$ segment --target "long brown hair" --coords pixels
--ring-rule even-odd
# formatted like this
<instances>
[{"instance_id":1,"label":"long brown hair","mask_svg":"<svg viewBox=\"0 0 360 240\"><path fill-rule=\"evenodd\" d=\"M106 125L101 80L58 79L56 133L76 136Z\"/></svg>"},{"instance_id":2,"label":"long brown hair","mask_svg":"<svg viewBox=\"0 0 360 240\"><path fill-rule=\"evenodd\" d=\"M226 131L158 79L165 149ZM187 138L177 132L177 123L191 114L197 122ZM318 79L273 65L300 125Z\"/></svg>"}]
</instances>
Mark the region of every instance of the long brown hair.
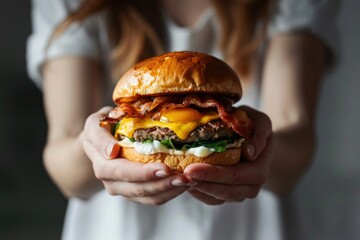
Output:
<instances>
[{"instance_id":1,"label":"long brown hair","mask_svg":"<svg viewBox=\"0 0 360 240\"><path fill-rule=\"evenodd\" d=\"M152 1L132 0L83 0L78 9L70 13L68 17L60 24L54 32L49 42L57 37L68 27L75 22L80 22L92 15L103 11L107 11L108 31L111 44L114 46L111 55L111 59L113 64L112 75L116 80L127 69L140 60L149 57L163 53L167 43L165 28L161 17L160 2L157 0ZM220 49L222 50L225 60L237 71L239 75L246 77L250 74L252 62L262 41L264 40L269 19L272 4L272 0L211 0L214 6L221 25Z\"/></svg>"}]
</instances>

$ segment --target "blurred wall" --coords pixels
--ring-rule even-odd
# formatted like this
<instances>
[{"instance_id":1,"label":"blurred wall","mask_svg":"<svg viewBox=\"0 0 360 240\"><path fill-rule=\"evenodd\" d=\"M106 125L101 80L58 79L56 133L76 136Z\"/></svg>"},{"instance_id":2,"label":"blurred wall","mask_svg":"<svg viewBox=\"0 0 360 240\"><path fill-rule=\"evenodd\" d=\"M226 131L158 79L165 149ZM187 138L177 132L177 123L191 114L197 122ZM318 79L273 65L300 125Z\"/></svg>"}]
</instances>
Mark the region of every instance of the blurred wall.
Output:
<instances>
[{"instance_id":1,"label":"blurred wall","mask_svg":"<svg viewBox=\"0 0 360 240\"><path fill-rule=\"evenodd\" d=\"M0 90L0 175L0 239L8 240L19 239L59 239L62 225L66 202L47 176L42 165L41 155L46 136L46 124L43 111L41 93L27 77L25 53L27 36L31 33L30 12L30 1L18 0L0 1L0 28L2 32L0 40L0 79L1 83Z\"/></svg>"},{"instance_id":2,"label":"blurred wall","mask_svg":"<svg viewBox=\"0 0 360 240\"><path fill-rule=\"evenodd\" d=\"M337 50L339 55L338 63L325 80L321 92L317 122L318 142L318 147L313 165L293 195L287 202L287 213L291 215L287 225L290 235L287 239L310 240L333 240L344 239L348 240L359 239L360 233L360 101L360 13L360 1L356 0L341 1L341 6L339 10L338 23L340 34L340 42Z\"/></svg>"}]
</instances>

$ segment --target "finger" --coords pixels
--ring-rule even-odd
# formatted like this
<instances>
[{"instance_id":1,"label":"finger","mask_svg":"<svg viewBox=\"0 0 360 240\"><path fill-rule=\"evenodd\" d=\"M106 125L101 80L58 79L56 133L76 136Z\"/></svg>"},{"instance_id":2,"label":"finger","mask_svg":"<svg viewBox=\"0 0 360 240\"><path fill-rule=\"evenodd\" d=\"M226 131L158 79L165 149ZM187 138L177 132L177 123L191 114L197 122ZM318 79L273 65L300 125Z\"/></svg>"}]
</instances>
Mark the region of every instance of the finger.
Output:
<instances>
[{"instance_id":1,"label":"finger","mask_svg":"<svg viewBox=\"0 0 360 240\"><path fill-rule=\"evenodd\" d=\"M273 157L274 147L273 139L271 136L266 147L262 152L256 161L248 162L240 162L234 165L230 166L214 166L207 164L198 163L187 166L184 170L184 174L192 181L198 180L212 182L227 184L231 185L248 184L253 185L264 184L266 180L268 171L271 161Z\"/></svg>"},{"instance_id":2,"label":"finger","mask_svg":"<svg viewBox=\"0 0 360 240\"><path fill-rule=\"evenodd\" d=\"M83 146L86 153L92 161L95 175L98 179L103 180L128 181L126 182L143 182L150 181L166 177L171 175L171 169L164 164L158 163L148 163L146 164L137 162L133 162L123 158L119 158L111 160L104 159L93 145L88 141L84 141Z\"/></svg>"},{"instance_id":3,"label":"finger","mask_svg":"<svg viewBox=\"0 0 360 240\"><path fill-rule=\"evenodd\" d=\"M191 180L189 181L193 183L197 181L204 181L231 185L248 184L264 184L266 177L266 167L260 165L259 161L255 162L240 162L233 166L213 166L206 164L193 164L184 169L184 174Z\"/></svg>"},{"instance_id":4,"label":"finger","mask_svg":"<svg viewBox=\"0 0 360 240\"><path fill-rule=\"evenodd\" d=\"M105 158L110 159L116 158L118 155L120 150L120 146L118 145L118 141L113 137L108 129L103 128L99 126L99 120L103 117L107 115L112 108L110 107L103 107L103 108L89 116L85 122L84 133L86 135L87 139L91 141L100 154Z\"/></svg>"},{"instance_id":5,"label":"finger","mask_svg":"<svg viewBox=\"0 0 360 240\"><path fill-rule=\"evenodd\" d=\"M153 181L146 182L140 183L134 183L115 181L105 181L104 184L108 192L112 195L120 195L129 198L137 197L141 198L146 197L156 196L165 192L172 191L173 189L186 186L187 181L184 176L172 176L165 179L157 179Z\"/></svg>"},{"instance_id":6,"label":"finger","mask_svg":"<svg viewBox=\"0 0 360 240\"><path fill-rule=\"evenodd\" d=\"M263 134L267 137L271 135L272 133L272 124L270 118L264 113L256 110L250 107L246 106L242 106L238 108L246 112L248 116L254 124L257 130Z\"/></svg>"},{"instance_id":7,"label":"finger","mask_svg":"<svg viewBox=\"0 0 360 240\"><path fill-rule=\"evenodd\" d=\"M157 195L155 196L145 197L141 197L127 198L130 200L139 203L147 205L154 205L159 206L157 205L162 205L178 196L187 190L187 187L184 186L182 187L175 188Z\"/></svg>"},{"instance_id":8,"label":"finger","mask_svg":"<svg viewBox=\"0 0 360 240\"><path fill-rule=\"evenodd\" d=\"M246 198L255 198L258 194L260 190L261 185L228 185L215 183L203 182L198 182L193 188L197 190L198 191L210 196L219 200L228 201L241 201L245 199Z\"/></svg>"},{"instance_id":9,"label":"finger","mask_svg":"<svg viewBox=\"0 0 360 240\"><path fill-rule=\"evenodd\" d=\"M188 190L188 191L191 195L200 201L206 204L211 205L219 205L224 203L225 202L224 200L220 200L209 195L199 191L193 188L192 188Z\"/></svg>"},{"instance_id":10,"label":"finger","mask_svg":"<svg viewBox=\"0 0 360 240\"><path fill-rule=\"evenodd\" d=\"M272 135L272 126L270 118L265 114L246 106L244 106L239 108L245 111L254 124L255 126L255 130L254 134L252 138L247 140L242 144L242 148L243 158L250 160L255 160L263 150L265 147L267 138Z\"/></svg>"}]
</instances>

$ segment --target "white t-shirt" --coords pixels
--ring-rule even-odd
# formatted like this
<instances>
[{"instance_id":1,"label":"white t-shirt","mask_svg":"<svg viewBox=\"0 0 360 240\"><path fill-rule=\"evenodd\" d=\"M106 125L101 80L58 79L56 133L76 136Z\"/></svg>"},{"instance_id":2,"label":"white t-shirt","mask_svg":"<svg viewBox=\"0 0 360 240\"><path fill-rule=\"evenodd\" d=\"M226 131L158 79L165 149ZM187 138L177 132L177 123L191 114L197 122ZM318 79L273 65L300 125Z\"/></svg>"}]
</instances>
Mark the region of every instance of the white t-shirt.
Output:
<instances>
[{"instance_id":1,"label":"white t-shirt","mask_svg":"<svg viewBox=\"0 0 360 240\"><path fill-rule=\"evenodd\" d=\"M235 240L243 239L248 240L282 240L282 232L278 199L271 193L265 190L261 190L257 198L239 203L227 203L217 206L207 206L194 198L186 192L162 206L150 206L134 203L119 196L110 196L104 189L89 200L70 199L65 221L62 240L77 240L81 239L94 240L122 240L142 240L146 239L163 240L184 240L216 240L220 239ZM85 57L99 60L108 68L108 56L110 48L108 43L105 23L103 14L96 15L85 21L82 25L74 24L58 39L51 46L46 53L45 48L50 35L58 23L64 19L70 10L76 8L79 0L55 0L47 1L33 0L33 22L34 30L28 41L28 72L37 85L41 87L41 77L40 72L41 64L46 60L68 55ZM192 50L206 52L221 58L221 52L217 49L218 29L216 19L213 11L209 9L201 17L195 25L189 28L178 27L169 17L164 16L170 42L169 51L182 50ZM284 2L275 16L270 32L274 34L280 31L287 31L304 28L315 31L317 26L314 22L314 12L310 11L315 4L298 4L297 8L304 7L297 15L291 14L291 8ZM259 108L259 83L255 78L251 85L245 93L240 103ZM327 40L327 31L322 27L317 34ZM285 1L290 4L299 1ZM334 43L328 40L329 46Z\"/></svg>"}]
</instances>

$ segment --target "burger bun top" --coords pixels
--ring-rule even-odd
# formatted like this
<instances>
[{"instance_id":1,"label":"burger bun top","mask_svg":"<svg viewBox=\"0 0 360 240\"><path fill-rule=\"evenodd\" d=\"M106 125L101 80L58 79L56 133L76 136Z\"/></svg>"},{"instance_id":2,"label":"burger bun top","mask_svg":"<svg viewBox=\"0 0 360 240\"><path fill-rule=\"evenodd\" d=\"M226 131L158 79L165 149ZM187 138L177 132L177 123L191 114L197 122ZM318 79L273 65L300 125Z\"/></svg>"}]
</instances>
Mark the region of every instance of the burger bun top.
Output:
<instances>
[{"instance_id":1,"label":"burger bun top","mask_svg":"<svg viewBox=\"0 0 360 240\"><path fill-rule=\"evenodd\" d=\"M181 52L172 52L150 58L142 61L132 67L121 77L116 86L113 93L113 99L115 103L130 102L142 97L166 95L171 94L205 93L217 95L228 98L234 102L240 100L242 93L242 89L240 80L233 69L221 60L205 53L183 51Z\"/></svg>"}]
</instances>

